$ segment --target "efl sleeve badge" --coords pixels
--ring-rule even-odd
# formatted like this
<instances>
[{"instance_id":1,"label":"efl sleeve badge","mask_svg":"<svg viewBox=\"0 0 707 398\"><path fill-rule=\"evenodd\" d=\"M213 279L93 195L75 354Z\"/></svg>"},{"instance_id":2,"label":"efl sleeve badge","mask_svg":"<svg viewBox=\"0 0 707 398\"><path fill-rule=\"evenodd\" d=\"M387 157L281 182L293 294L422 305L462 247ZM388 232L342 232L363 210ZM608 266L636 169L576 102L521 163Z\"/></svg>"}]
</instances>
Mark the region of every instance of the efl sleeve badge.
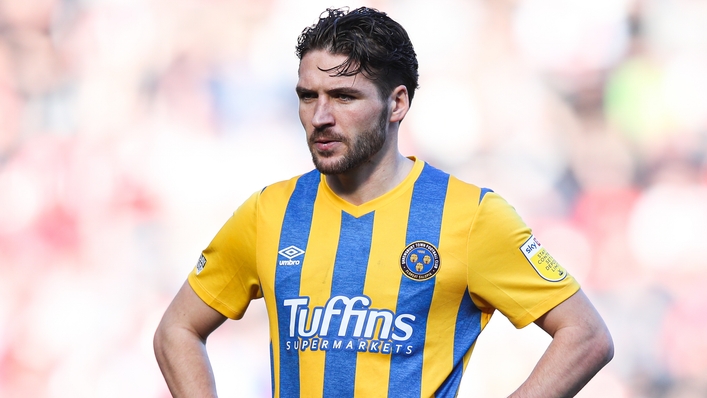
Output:
<instances>
[{"instance_id":1,"label":"efl sleeve badge","mask_svg":"<svg viewBox=\"0 0 707 398\"><path fill-rule=\"evenodd\" d=\"M544 279L551 282L558 282L564 279L568 274L547 251L532 234L525 243L519 248L525 257L539 275Z\"/></svg>"},{"instance_id":2,"label":"efl sleeve badge","mask_svg":"<svg viewBox=\"0 0 707 398\"><path fill-rule=\"evenodd\" d=\"M196 275L199 275L203 270L205 266L207 261L204 255L202 254L201 254L197 263L196 268Z\"/></svg>"}]
</instances>

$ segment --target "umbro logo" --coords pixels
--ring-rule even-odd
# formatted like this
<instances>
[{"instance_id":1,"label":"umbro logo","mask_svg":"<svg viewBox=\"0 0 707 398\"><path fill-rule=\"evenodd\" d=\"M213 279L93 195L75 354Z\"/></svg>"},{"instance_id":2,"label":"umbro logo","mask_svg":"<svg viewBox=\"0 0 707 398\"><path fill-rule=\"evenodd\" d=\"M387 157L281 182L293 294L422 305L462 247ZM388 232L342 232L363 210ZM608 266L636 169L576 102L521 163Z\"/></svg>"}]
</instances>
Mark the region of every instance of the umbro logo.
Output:
<instances>
[{"instance_id":1,"label":"umbro logo","mask_svg":"<svg viewBox=\"0 0 707 398\"><path fill-rule=\"evenodd\" d=\"M290 246L283 249L278 252L283 257L287 258L287 260L279 260L278 263L280 265L290 266L295 265L300 265L302 261L298 259L294 260L305 253L305 251L293 245Z\"/></svg>"}]
</instances>

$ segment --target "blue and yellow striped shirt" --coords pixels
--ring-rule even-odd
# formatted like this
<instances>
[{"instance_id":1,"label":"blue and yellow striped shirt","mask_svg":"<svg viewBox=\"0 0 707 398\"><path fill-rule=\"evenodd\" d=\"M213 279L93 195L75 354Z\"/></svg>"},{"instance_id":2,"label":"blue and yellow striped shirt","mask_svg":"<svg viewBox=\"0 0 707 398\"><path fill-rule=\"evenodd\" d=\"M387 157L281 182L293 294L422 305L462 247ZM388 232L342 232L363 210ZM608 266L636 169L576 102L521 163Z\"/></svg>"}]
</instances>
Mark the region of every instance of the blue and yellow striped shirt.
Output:
<instances>
[{"instance_id":1,"label":"blue and yellow striped shirt","mask_svg":"<svg viewBox=\"0 0 707 398\"><path fill-rule=\"evenodd\" d=\"M547 253L510 205L495 193L461 181L417 159L411 173L398 187L378 198L356 207L333 193L317 170L270 186L250 197L231 217L203 253L198 265L189 276L190 285L206 303L229 318L241 318L251 300L264 296L270 323L273 397L455 397L475 341L495 310L502 312L517 328L527 325L576 292L580 285Z\"/></svg>"}]
</instances>

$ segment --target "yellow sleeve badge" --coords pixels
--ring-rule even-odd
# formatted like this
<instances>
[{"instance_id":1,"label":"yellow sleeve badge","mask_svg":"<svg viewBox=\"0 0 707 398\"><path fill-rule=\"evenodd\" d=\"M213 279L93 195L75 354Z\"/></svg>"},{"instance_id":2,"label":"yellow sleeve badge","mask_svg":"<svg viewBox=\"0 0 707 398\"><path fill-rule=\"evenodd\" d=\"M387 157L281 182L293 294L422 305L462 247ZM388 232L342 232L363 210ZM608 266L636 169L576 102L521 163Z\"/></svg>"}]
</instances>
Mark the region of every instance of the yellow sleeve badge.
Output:
<instances>
[{"instance_id":1,"label":"yellow sleeve badge","mask_svg":"<svg viewBox=\"0 0 707 398\"><path fill-rule=\"evenodd\" d=\"M551 282L558 282L564 279L567 275L566 270L561 267L557 261L553 258L532 234L525 243L519 248L525 257L539 275L544 279Z\"/></svg>"}]
</instances>

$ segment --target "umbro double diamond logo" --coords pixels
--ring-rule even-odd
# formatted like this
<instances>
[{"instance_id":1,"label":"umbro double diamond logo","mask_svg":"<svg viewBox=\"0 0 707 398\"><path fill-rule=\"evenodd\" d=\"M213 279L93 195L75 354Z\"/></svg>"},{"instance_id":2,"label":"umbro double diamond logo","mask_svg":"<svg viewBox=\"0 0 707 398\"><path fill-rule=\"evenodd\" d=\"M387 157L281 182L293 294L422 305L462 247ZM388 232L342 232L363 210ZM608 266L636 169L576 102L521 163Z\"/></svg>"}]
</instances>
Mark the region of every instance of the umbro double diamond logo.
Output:
<instances>
[{"instance_id":1,"label":"umbro double diamond logo","mask_svg":"<svg viewBox=\"0 0 707 398\"><path fill-rule=\"evenodd\" d=\"M301 264L301 260L296 258L303 255L306 252L296 246L292 245L282 249L278 252L281 256L286 258L288 260L279 259L278 264L285 266L293 266Z\"/></svg>"}]
</instances>

